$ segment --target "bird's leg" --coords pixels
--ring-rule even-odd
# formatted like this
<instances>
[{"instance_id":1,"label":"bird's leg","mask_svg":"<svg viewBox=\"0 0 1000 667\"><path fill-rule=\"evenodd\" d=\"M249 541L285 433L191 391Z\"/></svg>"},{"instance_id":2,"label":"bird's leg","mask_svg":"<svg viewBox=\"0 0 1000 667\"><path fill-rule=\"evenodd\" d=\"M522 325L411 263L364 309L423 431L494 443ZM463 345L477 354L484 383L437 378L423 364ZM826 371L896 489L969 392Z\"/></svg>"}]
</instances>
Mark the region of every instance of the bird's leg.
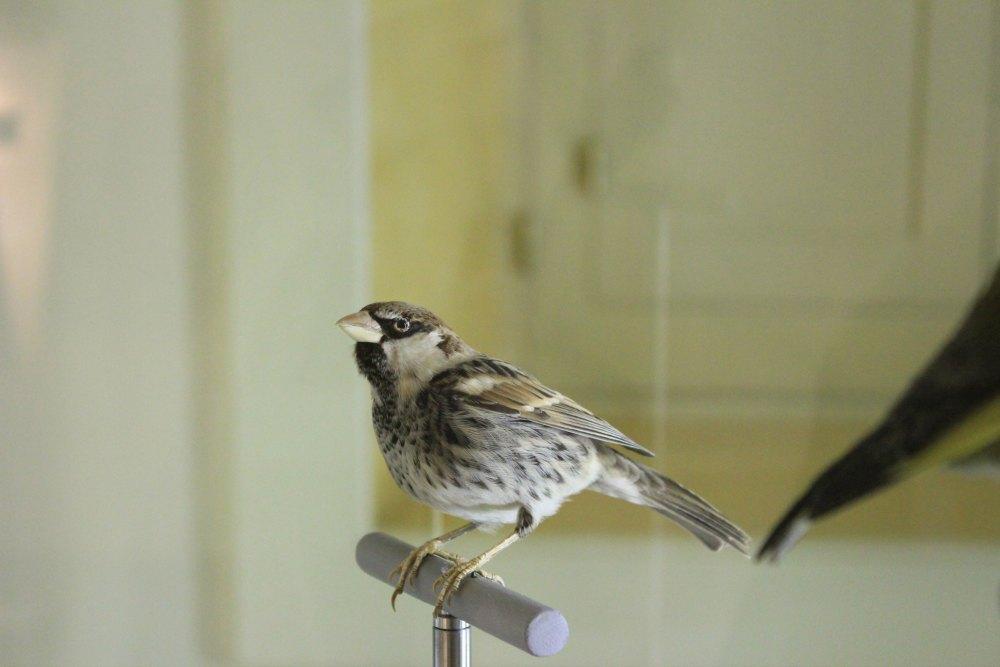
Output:
<instances>
[{"instance_id":1,"label":"bird's leg","mask_svg":"<svg viewBox=\"0 0 1000 667\"><path fill-rule=\"evenodd\" d=\"M512 534L483 553L463 563L456 563L454 567L441 575L433 584L433 589L441 588L434 610L435 616L440 615L444 606L459 588L463 580L471 574L477 573L494 581L498 580L503 586L503 580L477 569L483 564L489 561L498 553L520 538L530 533L536 525L533 515L527 507L522 506L518 511L515 529Z\"/></svg>"},{"instance_id":2,"label":"bird's leg","mask_svg":"<svg viewBox=\"0 0 1000 667\"><path fill-rule=\"evenodd\" d=\"M393 610L395 610L395 600L403 591L406 585L412 582L424 559L431 554L439 555L457 565L462 560L458 555L438 550L440 546L459 537L476 528L477 523L471 522L425 543L413 551L389 573L390 579L398 575L397 584L390 601Z\"/></svg>"},{"instance_id":3,"label":"bird's leg","mask_svg":"<svg viewBox=\"0 0 1000 667\"><path fill-rule=\"evenodd\" d=\"M502 550L523 536L521 530L515 530L512 534L485 552L463 563L456 563L454 567L441 575L434 583L434 589L441 588L434 611L435 615L442 613L443 607L458 589L464 579L471 574L477 571L479 567L491 559ZM487 578L494 579L496 575L489 575L480 571L479 574Z\"/></svg>"}]
</instances>

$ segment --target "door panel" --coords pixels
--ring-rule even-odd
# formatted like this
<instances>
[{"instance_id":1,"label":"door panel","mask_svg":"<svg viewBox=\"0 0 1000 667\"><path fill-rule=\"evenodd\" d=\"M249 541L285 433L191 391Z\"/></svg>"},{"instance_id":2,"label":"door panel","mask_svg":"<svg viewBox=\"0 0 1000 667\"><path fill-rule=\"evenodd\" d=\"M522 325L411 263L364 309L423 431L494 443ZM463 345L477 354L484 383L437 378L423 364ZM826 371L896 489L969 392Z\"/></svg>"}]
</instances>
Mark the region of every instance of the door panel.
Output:
<instances>
[{"instance_id":1,"label":"door panel","mask_svg":"<svg viewBox=\"0 0 1000 667\"><path fill-rule=\"evenodd\" d=\"M530 93L528 142L534 149L530 195L538 260L532 280L535 368L566 389L611 401L608 388L621 395L650 395L653 341L665 334L673 406L763 399L773 412L801 411L805 392L810 410L863 404L873 411L890 398L948 331L984 276L983 192L990 42L990 7L986 2L921 5L902 3L762 3L749 13L737 3L540 3L529 8ZM657 274L666 274L666 315L657 316ZM669 322L664 332L653 333L657 321Z\"/></svg>"}]
</instances>

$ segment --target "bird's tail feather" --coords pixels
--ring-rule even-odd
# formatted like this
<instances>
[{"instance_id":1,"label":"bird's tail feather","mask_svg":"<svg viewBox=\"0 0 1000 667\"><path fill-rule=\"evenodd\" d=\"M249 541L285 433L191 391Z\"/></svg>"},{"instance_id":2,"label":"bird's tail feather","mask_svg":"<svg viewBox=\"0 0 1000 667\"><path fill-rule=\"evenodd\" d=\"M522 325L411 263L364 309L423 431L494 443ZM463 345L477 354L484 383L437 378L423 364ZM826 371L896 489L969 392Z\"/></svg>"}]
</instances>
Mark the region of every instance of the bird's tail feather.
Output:
<instances>
[{"instance_id":1,"label":"bird's tail feather","mask_svg":"<svg viewBox=\"0 0 1000 667\"><path fill-rule=\"evenodd\" d=\"M809 499L808 495L799 499L774 528L761 547L756 557L757 561L776 563L803 537L812 524L813 518L810 514Z\"/></svg>"},{"instance_id":2,"label":"bird's tail feather","mask_svg":"<svg viewBox=\"0 0 1000 667\"><path fill-rule=\"evenodd\" d=\"M674 521L689 531L709 548L716 551L727 544L747 556L749 550L750 539L746 533L723 516L719 511L698 495L652 469L628 458L608 447L601 452L604 472L591 488L596 491L637 504L647 506Z\"/></svg>"}]
</instances>

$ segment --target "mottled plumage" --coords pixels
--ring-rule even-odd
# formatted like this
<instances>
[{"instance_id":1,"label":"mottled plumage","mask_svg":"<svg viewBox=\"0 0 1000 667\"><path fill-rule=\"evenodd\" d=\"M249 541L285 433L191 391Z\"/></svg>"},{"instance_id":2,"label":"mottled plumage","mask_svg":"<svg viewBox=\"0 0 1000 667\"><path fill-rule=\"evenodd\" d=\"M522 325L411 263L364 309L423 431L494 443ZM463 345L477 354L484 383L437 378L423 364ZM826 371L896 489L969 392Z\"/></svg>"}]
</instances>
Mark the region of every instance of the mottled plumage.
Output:
<instances>
[{"instance_id":1,"label":"mottled plumage","mask_svg":"<svg viewBox=\"0 0 1000 667\"><path fill-rule=\"evenodd\" d=\"M953 336L915 379L878 426L819 476L776 526L758 553L759 559L776 561L802 537L813 521L865 496L917 473L943 464L980 469L1000 465L1000 272L999 268Z\"/></svg>"},{"instance_id":2,"label":"mottled plumage","mask_svg":"<svg viewBox=\"0 0 1000 667\"><path fill-rule=\"evenodd\" d=\"M400 302L374 303L339 322L357 342L355 353L358 368L372 386L373 422L379 445L394 481L415 500L484 528L513 523L516 529L509 542L528 534L539 522L555 513L567 498L586 489L650 507L676 521L714 550L728 544L746 554L748 537L704 500L657 472L622 455L615 446L648 456L650 452L586 409L516 367L476 352L428 310ZM439 607L467 573L493 555L490 551L470 561L457 564L443 591ZM399 591L425 555L456 535L451 534L425 544L402 568Z\"/></svg>"}]
</instances>

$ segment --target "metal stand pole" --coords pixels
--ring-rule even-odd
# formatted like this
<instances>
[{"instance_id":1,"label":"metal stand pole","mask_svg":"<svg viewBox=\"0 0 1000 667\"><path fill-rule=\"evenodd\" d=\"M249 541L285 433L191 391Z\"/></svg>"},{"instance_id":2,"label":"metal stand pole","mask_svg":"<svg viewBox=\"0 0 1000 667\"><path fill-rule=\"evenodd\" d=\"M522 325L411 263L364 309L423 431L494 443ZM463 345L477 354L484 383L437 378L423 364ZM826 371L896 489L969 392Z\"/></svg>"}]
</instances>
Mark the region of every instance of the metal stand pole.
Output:
<instances>
[{"instance_id":1,"label":"metal stand pole","mask_svg":"<svg viewBox=\"0 0 1000 667\"><path fill-rule=\"evenodd\" d=\"M472 577L463 582L462 587L449 602L448 609L455 615L443 614L433 618L433 665L443 667L469 667L471 625L533 656L548 656L559 652L568 640L569 626L562 614L555 610L486 578ZM414 547L384 533L372 533L359 540L356 550L357 563L365 573L393 588L398 579L391 575L395 567L413 551ZM406 592L414 598L432 606L436 604L438 594L433 583L454 564L433 553L426 558L413 581L407 583Z\"/></svg>"},{"instance_id":2,"label":"metal stand pole","mask_svg":"<svg viewBox=\"0 0 1000 667\"><path fill-rule=\"evenodd\" d=\"M470 667L470 651L471 627L469 623L448 614L443 614L434 617L433 633L433 667Z\"/></svg>"}]
</instances>

